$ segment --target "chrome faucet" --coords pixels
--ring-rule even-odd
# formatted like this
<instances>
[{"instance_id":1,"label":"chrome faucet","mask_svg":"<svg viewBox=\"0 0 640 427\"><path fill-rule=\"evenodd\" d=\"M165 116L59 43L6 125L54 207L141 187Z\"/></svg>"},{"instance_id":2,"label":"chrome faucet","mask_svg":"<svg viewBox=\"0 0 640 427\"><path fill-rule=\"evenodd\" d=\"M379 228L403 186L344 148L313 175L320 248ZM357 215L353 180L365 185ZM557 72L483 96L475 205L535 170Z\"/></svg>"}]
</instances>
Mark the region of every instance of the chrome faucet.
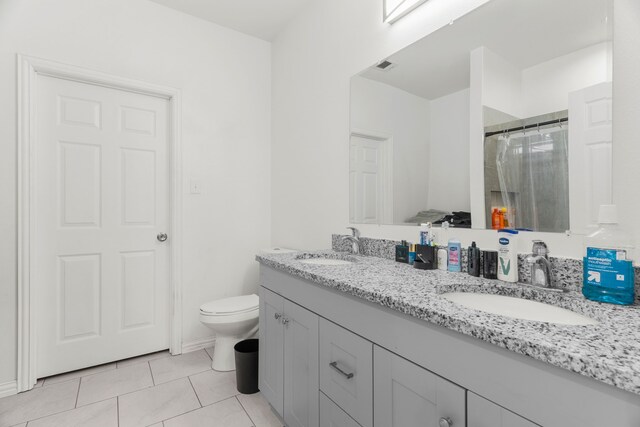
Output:
<instances>
[{"instance_id":1,"label":"chrome faucet","mask_svg":"<svg viewBox=\"0 0 640 427\"><path fill-rule=\"evenodd\" d=\"M538 286L544 288L554 289L552 282L552 270L551 263L548 256L549 251L546 243L540 240L533 240L532 254L527 257L526 260L530 265L531 279L531 285Z\"/></svg>"},{"instance_id":2,"label":"chrome faucet","mask_svg":"<svg viewBox=\"0 0 640 427\"><path fill-rule=\"evenodd\" d=\"M360 233L358 229L354 227L348 227L346 228L351 230L352 234L351 236L343 236L342 239L344 241L350 241L352 245L352 250L353 254L360 254L361 250Z\"/></svg>"}]
</instances>

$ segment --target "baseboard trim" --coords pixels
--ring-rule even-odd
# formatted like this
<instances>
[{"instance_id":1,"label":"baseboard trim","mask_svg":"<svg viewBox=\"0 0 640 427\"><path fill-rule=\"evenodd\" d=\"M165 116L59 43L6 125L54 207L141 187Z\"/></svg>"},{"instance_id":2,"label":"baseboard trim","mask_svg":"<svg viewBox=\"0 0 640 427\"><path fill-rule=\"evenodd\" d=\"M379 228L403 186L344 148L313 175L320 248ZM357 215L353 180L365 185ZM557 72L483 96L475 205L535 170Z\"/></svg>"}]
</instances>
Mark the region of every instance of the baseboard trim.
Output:
<instances>
[{"instance_id":1,"label":"baseboard trim","mask_svg":"<svg viewBox=\"0 0 640 427\"><path fill-rule=\"evenodd\" d=\"M182 353L187 353L207 348L213 346L215 342L215 337L211 337L184 343L182 345Z\"/></svg>"},{"instance_id":2,"label":"baseboard trim","mask_svg":"<svg viewBox=\"0 0 640 427\"><path fill-rule=\"evenodd\" d=\"M18 381L14 380L12 381L11 381L0 384L0 398L1 398L17 394L18 393L17 382Z\"/></svg>"}]
</instances>

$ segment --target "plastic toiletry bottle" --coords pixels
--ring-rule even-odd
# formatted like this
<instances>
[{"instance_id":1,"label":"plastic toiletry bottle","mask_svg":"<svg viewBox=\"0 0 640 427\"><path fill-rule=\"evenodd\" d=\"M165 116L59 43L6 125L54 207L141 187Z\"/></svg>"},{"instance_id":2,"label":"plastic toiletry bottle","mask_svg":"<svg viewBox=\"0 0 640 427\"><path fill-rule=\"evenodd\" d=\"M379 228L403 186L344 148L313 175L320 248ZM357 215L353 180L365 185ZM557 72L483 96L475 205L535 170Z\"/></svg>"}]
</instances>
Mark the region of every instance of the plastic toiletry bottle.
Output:
<instances>
[{"instance_id":1,"label":"plastic toiletry bottle","mask_svg":"<svg viewBox=\"0 0 640 427\"><path fill-rule=\"evenodd\" d=\"M459 240L455 239L450 239L448 242L448 271L455 272L461 272L461 244Z\"/></svg>"},{"instance_id":2,"label":"plastic toiletry bottle","mask_svg":"<svg viewBox=\"0 0 640 427\"><path fill-rule=\"evenodd\" d=\"M413 265L415 261L416 257L416 244L410 244L409 246L408 259L408 263L411 265Z\"/></svg>"},{"instance_id":3,"label":"plastic toiletry bottle","mask_svg":"<svg viewBox=\"0 0 640 427\"><path fill-rule=\"evenodd\" d=\"M420 244L423 245L428 245L430 223L421 223L420 226Z\"/></svg>"},{"instance_id":4,"label":"plastic toiletry bottle","mask_svg":"<svg viewBox=\"0 0 640 427\"><path fill-rule=\"evenodd\" d=\"M499 208L494 208L491 217L492 229L496 230L501 228L500 213L498 209Z\"/></svg>"},{"instance_id":5,"label":"plastic toiletry bottle","mask_svg":"<svg viewBox=\"0 0 640 427\"><path fill-rule=\"evenodd\" d=\"M448 246L447 236L449 227L449 223L446 221L442 223L441 228L439 235L437 254L437 268L440 270L448 270L448 251L447 244Z\"/></svg>"},{"instance_id":6,"label":"plastic toiletry bottle","mask_svg":"<svg viewBox=\"0 0 640 427\"><path fill-rule=\"evenodd\" d=\"M511 226L511 225L509 222L508 216L508 212L506 207L502 207L501 212L502 224L501 228L507 228Z\"/></svg>"},{"instance_id":7,"label":"plastic toiletry bottle","mask_svg":"<svg viewBox=\"0 0 640 427\"><path fill-rule=\"evenodd\" d=\"M503 281L512 282L518 282L518 267L517 244L518 231L509 229L499 229L497 235L498 233L498 279Z\"/></svg>"},{"instance_id":8,"label":"plastic toiletry bottle","mask_svg":"<svg viewBox=\"0 0 640 427\"><path fill-rule=\"evenodd\" d=\"M475 240L469 248L468 246L468 259L467 268L468 274L472 276L479 277L480 275L480 249L476 245Z\"/></svg>"},{"instance_id":9,"label":"plastic toiletry bottle","mask_svg":"<svg viewBox=\"0 0 640 427\"><path fill-rule=\"evenodd\" d=\"M588 299L601 302L624 305L633 304L635 299L633 258L634 254L634 246L631 234L622 230L617 223L617 210L615 205L600 205L598 223L600 228L585 238L585 256L583 260L583 295Z\"/></svg>"}]
</instances>

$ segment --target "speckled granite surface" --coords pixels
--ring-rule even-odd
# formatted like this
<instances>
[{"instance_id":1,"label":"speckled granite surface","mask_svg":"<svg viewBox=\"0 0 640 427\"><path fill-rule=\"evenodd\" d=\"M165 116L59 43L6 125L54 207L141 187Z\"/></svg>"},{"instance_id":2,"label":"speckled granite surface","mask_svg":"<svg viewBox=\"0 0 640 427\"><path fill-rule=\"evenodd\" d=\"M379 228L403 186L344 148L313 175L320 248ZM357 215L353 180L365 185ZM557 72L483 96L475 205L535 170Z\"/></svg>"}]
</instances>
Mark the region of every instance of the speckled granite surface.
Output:
<instances>
[{"instance_id":1,"label":"speckled granite surface","mask_svg":"<svg viewBox=\"0 0 640 427\"><path fill-rule=\"evenodd\" d=\"M582 260L555 257L551 256L552 270L553 280L554 286L576 292L582 292L583 273ZM380 239L374 239L362 237L361 239L362 243L363 255L378 257L395 260L395 246L401 242L397 241ZM527 254L519 254L518 272L519 276L519 281L526 283L530 282L530 269L525 260ZM351 243L342 240L343 235L334 235L332 237L332 250L340 252L347 252L351 251ZM635 267L635 298L637 303L640 303L640 268ZM467 253L464 249L462 252L462 271L466 273L467 263Z\"/></svg>"},{"instance_id":2,"label":"speckled granite surface","mask_svg":"<svg viewBox=\"0 0 640 427\"><path fill-rule=\"evenodd\" d=\"M424 271L387 259L368 256L358 256L332 251L318 251L293 254L259 255L255 258L262 264L392 309L488 342L507 349L640 395L640 306L617 306L587 301L578 292L552 293L521 285L472 277L464 273L452 273L438 270ZM515 319L466 308L442 298L440 294L454 291L466 291L514 296L552 304L586 315L598 321L599 325L571 326ZM336 266L311 265L300 262L301 257L329 257L350 260L353 264Z\"/></svg>"}]
</instances>

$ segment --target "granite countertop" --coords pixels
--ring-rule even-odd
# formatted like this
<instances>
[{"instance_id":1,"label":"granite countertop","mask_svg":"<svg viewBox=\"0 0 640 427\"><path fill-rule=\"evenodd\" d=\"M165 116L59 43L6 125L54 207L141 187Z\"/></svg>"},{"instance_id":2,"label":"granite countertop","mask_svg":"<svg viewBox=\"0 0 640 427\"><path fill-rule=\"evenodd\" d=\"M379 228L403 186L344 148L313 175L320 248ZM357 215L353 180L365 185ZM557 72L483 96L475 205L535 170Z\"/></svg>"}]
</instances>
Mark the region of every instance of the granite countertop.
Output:
<instances>
[{"instance_id":1,"label":"granite countertop","mask_svg":"<svg viewBox=\"0 0 640 427\"><path fill-rule=\"evenodd\" d=\"M467 274L436 270L424 271L387 259L368 256L355 256L343 252L325 251L312 251L286 254L261 254L255 258L262 264L406 314L488 342L504 348L603 382L633 393L640 394L640 305L619 306L588 301L578 292L555 293L515 284L473 277ZM572 326L516 319L467 308L442 298L440 293L466 291L514 296L551 304L588 316L598 321L598 325ZM325 257L350 260L353 264L333 266L300 263L301 258Z\"/></svg>"}]
</instances>

